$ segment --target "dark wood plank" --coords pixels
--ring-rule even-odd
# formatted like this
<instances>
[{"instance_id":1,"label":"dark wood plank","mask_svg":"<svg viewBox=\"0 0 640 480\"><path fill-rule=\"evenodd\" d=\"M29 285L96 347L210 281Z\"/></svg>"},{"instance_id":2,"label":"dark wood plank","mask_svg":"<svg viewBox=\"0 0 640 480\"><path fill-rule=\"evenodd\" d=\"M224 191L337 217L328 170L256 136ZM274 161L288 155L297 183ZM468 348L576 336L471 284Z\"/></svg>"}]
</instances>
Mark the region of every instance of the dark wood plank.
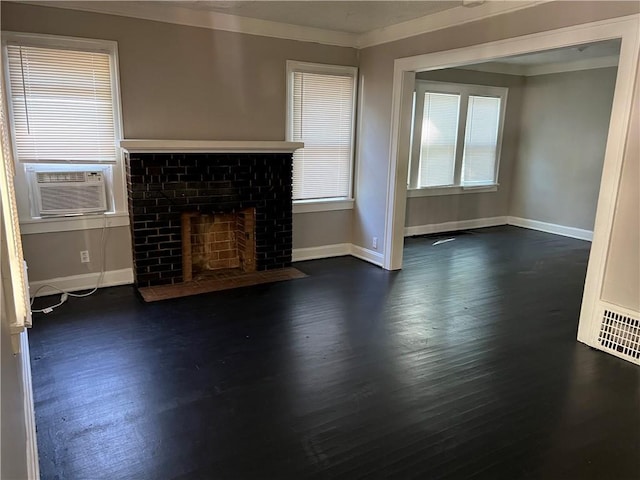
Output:
<instances>
[{"instance_id":1,"label":"dark wood plank","mask_svg":"<svg viewBox=\"0 0 640 480\"><path fill-rule=\"evenodd\" d=\"M73 299L50 315L36 317L30 337L42 479L148 478L536 478L623 479L640 478L640 370L633 365L575 342L575 336L590 243L511 227L498 227L457 234L453 242L432 246L437 237L407 239L404 271L391 273L349 257L295 264L309 278L146 304L128 287L107 288L86 299Z\"/></svg>"}]
</instances>

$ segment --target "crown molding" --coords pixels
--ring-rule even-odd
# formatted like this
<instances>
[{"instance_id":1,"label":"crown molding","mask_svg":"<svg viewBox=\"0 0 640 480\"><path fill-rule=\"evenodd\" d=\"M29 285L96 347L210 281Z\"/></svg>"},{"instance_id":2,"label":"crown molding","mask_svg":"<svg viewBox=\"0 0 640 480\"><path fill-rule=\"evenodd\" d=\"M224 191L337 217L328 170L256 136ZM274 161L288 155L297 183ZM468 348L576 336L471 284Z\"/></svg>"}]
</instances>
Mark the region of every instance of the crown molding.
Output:
<instances>
[{"instance_id":1,"label":"crown molding","mask_svg":"<svg viewBox=\"0 0 640 480\"><path fill-rule=\"evenodd\" d=\"M454 68L462 70L466 70L509 75L526 76L526 67L520 65L516 65L497 62L489 62L475 65L463 65L455 67Z\"/></svg>"},{"instance_id":2,"label":"crown molding","mask_svg":"<svg viewBox=\"0 0 640 480\"><path fill-rule=\"evenodd\" d=\"M489 62L484 64L456 67L460 69L502 74L524 76L528 77L548 74L569 72L612 67L618 67L618 55L611 55L603 57L578 60L560 63L552 63L533 66L528 66L508 64L497 62Z\"/></svg>"},{"instance_id":3,"label":"crown molding","mask_svg":"<svg viewBox=\"0 0 640 480\"><path fill-rule=\"evenodd\" d=\"M172 5L163 5L160 9L157 4L149 4L145 2L131 2L125 5L114 2L64 1L4 0L9 2L55 8L59 8L128 17L203 28L329 45L356 48L365 48L476 21L519 10L556 0L525 0L504 2L500 1L488 2L470 8L461 6L440 12L360 34L316 28L251 18Z\"/></svg>"},{"instance_id":4,"label":"crown molding","mask_svg":"<svg viewBox=\"0 0 640 480\"><path fill-rule=\"evenodd\" d=\"M488 2L472 7L460 6L433 14L370 31L359 35L357 47L361 49L395 41L430 32L477 21L503 14L509 13L547 3L556 0L524 0L515 2L502 2L498 1Z\"/></svg>"},{"instance_id":5,"label":"crown molding","mask_svg":"<svg viewBox=\"0 0 640 480\"><path fill-rule=\"evenodd\" d=\"M15 1L19 3L46 7L67 9L135 18L202 28L307 42L346 47L356 47L358 35L353 33L309 27L207 11L172 5L165 5L149 4L145 2L131 2L125 5L119 3L101 2L96 4L91 2L59 1Z\"/></svg>"}]
</instances>

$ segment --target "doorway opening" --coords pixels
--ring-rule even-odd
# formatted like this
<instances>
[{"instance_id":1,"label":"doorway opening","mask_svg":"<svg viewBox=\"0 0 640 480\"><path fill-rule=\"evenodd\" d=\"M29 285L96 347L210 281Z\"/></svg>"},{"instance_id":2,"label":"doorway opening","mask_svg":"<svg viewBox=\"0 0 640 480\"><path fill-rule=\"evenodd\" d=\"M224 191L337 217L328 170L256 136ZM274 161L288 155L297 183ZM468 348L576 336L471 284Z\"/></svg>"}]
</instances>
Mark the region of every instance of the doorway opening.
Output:
<instances>
[{"instance_id":1,"label":"doorway opening","mask_svg":"<svg viewBox=\"0 0 640 480\"><path fill-rule=\"evenodd\" d=\"M457 67L491 63L528 54L547 55L551 52L568 48L588 50L618 43L619 57L609 126L599 188L593 232L593 240L584 291L578 339L597 348L602 348L597 339L601 318L606 306L600 297L621 172L625 141L628 132L639 47L638 34L638 18L630 17L574 27L449 51L397 59L394 66L393 104L388 198L385 225L385 242L384 267L391 270L402 268L402 252L404 241L408 185L411 185L411 171L423 172L411 164L412 136L414 132L414 92L422 74L433 75L442 70ZM457 157L450 152L448 167L451 173L447 181L465 179L464 153ZM457 137L450 136L450 142L464 149L467 125L457 123ZM458 183L457 188L466 186ZM493 187L486 183L485 188ZM468 92L465 101L470 98Z\"/></svg>"}]
</instances>

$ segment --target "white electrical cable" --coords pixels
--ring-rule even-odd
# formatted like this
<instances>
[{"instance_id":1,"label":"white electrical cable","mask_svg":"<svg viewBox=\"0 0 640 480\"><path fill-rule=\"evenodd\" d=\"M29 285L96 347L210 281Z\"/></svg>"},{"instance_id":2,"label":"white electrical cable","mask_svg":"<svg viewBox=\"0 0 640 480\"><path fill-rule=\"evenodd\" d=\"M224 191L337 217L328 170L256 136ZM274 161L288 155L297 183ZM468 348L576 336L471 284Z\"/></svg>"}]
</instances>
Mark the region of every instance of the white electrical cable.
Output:
<instances>
[{"instance_id":1,"label":"white electrical cable","mask_svg":"<svg viewBox=\"0 0 640 480\"><path fill-rule=\"evenodd\" d=\"M32 310L32 313L49 313L54 309L64 304L69 297L81 298L90 296L98 290L104 278L106 262L106 242L107 216L104 214L104 222L101 235L101 248L102 252L101 263L101 269L96 286L91 291L81 294L69 292L54 285L48 284L43 284L34 292L30 302L31 307L32 306L38 293L44 288L47 287L55 290L61 293L61 297L59 303L37 310Z\"/></svg>"}]
</instances>

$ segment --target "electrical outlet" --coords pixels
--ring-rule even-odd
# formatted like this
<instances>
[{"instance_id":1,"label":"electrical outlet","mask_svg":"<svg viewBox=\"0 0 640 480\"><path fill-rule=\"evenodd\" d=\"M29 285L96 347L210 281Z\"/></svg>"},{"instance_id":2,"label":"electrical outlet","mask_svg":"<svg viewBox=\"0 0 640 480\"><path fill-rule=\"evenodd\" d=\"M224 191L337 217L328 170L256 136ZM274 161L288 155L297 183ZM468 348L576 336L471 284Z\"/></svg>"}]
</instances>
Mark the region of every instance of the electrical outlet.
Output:
<instances>
[{"instance_id":1,"label":"electrical outlet","mask_svg":"<svg viewBox=\"0 0 640 480\"><path fill-rule=\"evenodd\" d=\"M88 249L83 251L80 251L80 255L81 263L90 263L90 257Z\"/></svg>"},{"instance_id":2,"label":"electrical outlet","mask_svg":"<svg viewBox=\"0 0 640 480\"><path fill-rule=\"evenodd\" d=\"M377 249L378 238L377 237L373 237L372 242L372 247L375 249Z\"/></svg>"}]
</instances>

